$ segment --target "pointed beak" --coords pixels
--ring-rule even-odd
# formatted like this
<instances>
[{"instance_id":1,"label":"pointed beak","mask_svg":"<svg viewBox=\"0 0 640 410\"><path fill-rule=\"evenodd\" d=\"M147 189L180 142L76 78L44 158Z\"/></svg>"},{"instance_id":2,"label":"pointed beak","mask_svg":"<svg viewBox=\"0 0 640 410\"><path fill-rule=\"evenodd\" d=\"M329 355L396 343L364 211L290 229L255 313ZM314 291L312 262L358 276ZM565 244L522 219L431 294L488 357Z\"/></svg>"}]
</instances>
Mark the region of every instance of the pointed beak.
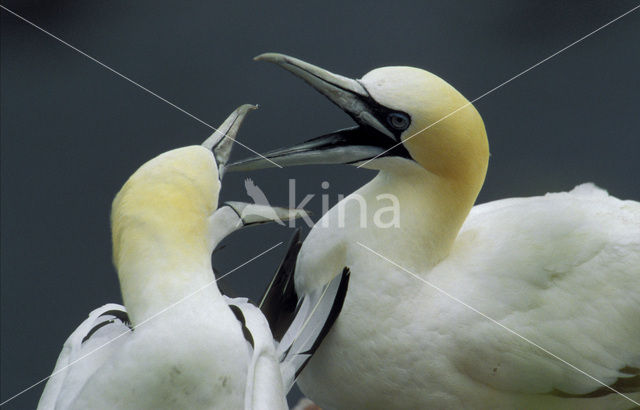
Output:
<instances>
[{"instance_id":1,"label":"pointed beak","mask_svg":"<svg viewBox=\"0 0 640 410\"><path fill-rule=\"evenodd\" d=\"M219 178L221 181L227 163L230 156L233 145L239 129L249 111L257 109L258 105L244 104L231 113L223 123L217 128L215 132L202 143L202 146L213 151L219 173Z\"/></svg>"},{"instance_id":2,"label":"pointed beak","mask_svg":"<svg viewBox=\"0 0 640 410\"><path fill-rule=\"evenodd\" d=\"M272 207L268 205L261 205L242 202L229 201L217 209L210 218L209 223L212 228L212 239L213 250L226 237L233 232L245 227L272 222L274 222L284 225L284 222L300 218L304 218L310 221L308 212L302 209L290 209L278 207Z\"/></svg>"},{"instance_id":3,"label":"pointed beak","mask_svg":"<svg viewBox=\"0 0 640 410\"><path fill-rule=\"evenodd\" d=\"M229 201L224 204L230 207L237 213L241 220L243 226L259 224L271 222L279 222L279 223L300 218L309 217L310 213L303 209L293 209L278 207L274 207L267 205L252 204L244 202L233 201Z\"/></svg>"},{"instance_id":4,"label":"pointed beak","mask_svg":"<svg viewBox=\"0 0 640 410\"><path fill-rule=\"evenodd\" d=\"M247 171L275 167L274 162L283 167L300 165L323 164L356 164L375 157L393 145L387 142L388 138L379 134L367 132L361 127L353 127L317 137L297 145L268 152L262 155L249 158L228 165L227 169L231 171Z\"/></svg>"},{"instance_id":5,"label":"pointed beak","mask_svg":"<svg viewBox=\"0 0 640 410\"><path fill-rule=\"evenodd\" d=\"M303 80L351 116L358 126L333 132L307 141L301 144L268 152L262 156L252 157L229 165L227 169L234 171L243 171L267 168L275 166L270 160L282 166L289 166L311 164L356 164L383 154L411 158L405 148L400 143L399 135L387 128L383 123L389 109L377 103L369 94L366 89L359 81L335 74L295 58L275 53L266 53L255 58L255 60L272 62L289 71Z\"/></svg>"}]
</instances>

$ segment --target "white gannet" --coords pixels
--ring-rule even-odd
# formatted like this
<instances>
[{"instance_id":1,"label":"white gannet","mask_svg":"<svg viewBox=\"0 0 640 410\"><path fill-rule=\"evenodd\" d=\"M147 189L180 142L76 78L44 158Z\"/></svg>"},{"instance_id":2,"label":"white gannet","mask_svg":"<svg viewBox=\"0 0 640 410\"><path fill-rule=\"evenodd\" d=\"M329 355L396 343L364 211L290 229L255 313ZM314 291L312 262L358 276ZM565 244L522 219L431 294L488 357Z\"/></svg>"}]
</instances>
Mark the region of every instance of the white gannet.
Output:
<instances>
[{"instance_id":1,"label":"white gannet","mask_svg":"<svg viewBox=\"0 0 640 410\"><path fill-rule=\"evenodd\" d=\"M265 156L283 166L330 163L360 164L379 171L376 177L325 214L305 239L298 259L294 282L299 295L316 291L346 265L351 268L351 281L341 315L299 379L300 390L325 409L460 408L632 408L640 402L640 202L618 200L591 184L579 185L573 191L529 198L510 198L472 207L483 184L490 155L482 116L456 89L434 74L412 67L386 67L373 70L358 80L348 79L286 55L268 53L256 59L273 62L300 77L350 115L359 126L318 137L296 146L271 152ZM380 226L375 214L390 203L376 200L380 194L390 194L399 200L399 226ZM254 158L231 165L228 169L249 170L271 166L264 159ZM366 227L360 221L361 205L356 196L366 200ZM626 399L606 386L625 394Z\"/></svg>"},{"instance_id":2,"label":"white gannet","mask_svg":"<svg viewBox=\"0 0 640 410\"><path fill-rule=\"evenodd\" d=\"M267 320L259 310L243 298L230 299L222 295L216 284L211 262L212 251L225 236L241 227L269 221L269 214L285 220L303 215L304 211L233 202L217 209L220 180L239 126L251 106L247 104L237 109L202 146L189 146L164 153L142 165L128 180L114 199L111 214L114 263L117 269L125 307L110 303L93 311L66 341L38 405L38 409L286 409L286 394L295 377L311 355L304 343L298 342L305 350L300 350L292 339L285 353L277 353ZM346 292L347 272L341 278L303 304L312 304L316 309L296 311L307 317L295 319L305 322L289 329L314 344L322 340L339 311ZM266 293L274 311L279 297ZM295 242L287 257L297 252ZM272 286L271 291L283 290L284 286ZM304 328L310 322L318 329Z\"/></svg>"}]
</instances>

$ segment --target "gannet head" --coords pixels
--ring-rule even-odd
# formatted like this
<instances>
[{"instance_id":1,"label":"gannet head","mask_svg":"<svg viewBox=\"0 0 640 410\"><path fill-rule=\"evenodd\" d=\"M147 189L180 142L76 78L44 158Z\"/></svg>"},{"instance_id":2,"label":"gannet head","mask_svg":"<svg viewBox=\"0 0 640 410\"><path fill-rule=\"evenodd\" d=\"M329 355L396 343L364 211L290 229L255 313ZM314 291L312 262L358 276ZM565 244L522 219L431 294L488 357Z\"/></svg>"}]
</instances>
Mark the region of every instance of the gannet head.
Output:
<instances>
[{"instance_id":1,"label":"gannet head","mask_svg":"<svg viewBox=\"0 0 640 410\"><path fill-rule=\"evenodd\" d=\"M275 63L301 78L341 108L354 119L358 126L334 132L307 141L299 145L270 152L264 155L282 166L309 164L346 163L394 172L404 172L418 165L424 170L440 176L482 184L488 163L488 144L482 118L472 104L454 88L438 76L421 69L410 67L387 67L375 69L359 80L350 79L330 72L297 59L280 54L268 53L255 58ZM255 157L232 164L227 169L246 170L265 168L274 165L263 158Z\"/></svg>"},{"instance_id":2,"label":"gannet head","mask_svg":"<svg viewBox=\"0 0 640 410\"><path fill-rule=\"evenodd\" d=\"M246 104L234 111L202 145L179 148L161 154L141 166L126 182L113 201L111 218L114 262L118 270L124 262L144 263L153 252L163 256L162 260L166 263L184 268L187 263L192 263L208 265L213 248L227 235L241 227L274 221L284 221L306 215L305 211L238 202L228 202L218 210L218 199L223 173L239 128L248 111L257 107Z\"/></svg>"},{"instance_id":3,"label":"gannet head","mask_svg":"<svg viewBox=\"0 0 640 410\"><path fill-rule=\"evenodd\" d=\"M185 265L185 261L206 266L210 263L210 255L215 244L211 230L217 228L208 221L217 208L222 175L230 154L234 139L245 116L254 106L246 104L236 109L201 146L190 146L176 149L163 153L144 164L128 179L113 201L111 219L114 262L119 272L136 270L135 265L148 263L150 258L161 254L166 269ZM120 269L125 263L128 269Z\"/></svg>"},{"instance_id":4,"label":"gannet head","mask_svg":"<svg viewBox=\"0 0 640 410\"><path fill-rule=\"evenodd\" d=\"M168 251L167 256L178 252L188 260L197 260L201 263L205 262L210 246L208 242L207 220L217 208L220 185L218 168L212 152L202 146L189 146L163 153L144 164L129 178L113 201L111 218L114 262L117 268L133 258L138 259L154 246Z\"/></svg>"},{"instance_id":5,"label":"gannet head","mask_svg":"<svg viewBox=\"0 0 640 410\"><path fill-rule=\"evenodd\" d=\"M230 233L245 226L277 220L286 220L306 215L303 210L292 210L230 201L218 209L218 201L222 176L237 132L246 114L255 106L246 105L239 107L201 146L189 146L172 150L159 155L141 166L126 182L113 201L111 219L114 263L117 269L124 301L134 324L140 320L213 279L211 264L212 251L219 242Z\"/></svg>"},{"instance_id":6,"label":"gannet head","mask_svg":"<svg viewBox=\"0 0 640 410\"><path fill-rule=\"evenodd\" d=\"M207 222L217 209L220 186L218 156L224 166L225 157L215 154L216 149L225 145L225 139L218 140L216 146L208 139L205 146L191 146L175 149L161 154L142 165L126 182L113 200L111 218L113 258L118 274L123 300L133 323L137 324L212 279L211 254L213 247L211 236L212 225Z\"/></svg>"}]
</instances>

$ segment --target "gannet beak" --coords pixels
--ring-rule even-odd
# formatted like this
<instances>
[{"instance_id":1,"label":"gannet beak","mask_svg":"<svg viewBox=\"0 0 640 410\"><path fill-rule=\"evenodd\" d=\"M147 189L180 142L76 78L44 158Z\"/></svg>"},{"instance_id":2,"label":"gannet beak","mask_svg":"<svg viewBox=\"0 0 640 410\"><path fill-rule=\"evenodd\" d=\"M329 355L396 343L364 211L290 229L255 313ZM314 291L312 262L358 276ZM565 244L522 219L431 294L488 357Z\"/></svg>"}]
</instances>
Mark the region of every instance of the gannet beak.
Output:
<instances>
[{"instance_id":1,"label":"gannet beak","mask_svg":"<svg viewBox=\"0 0 640 410\"><path fill-rule=\"evenodd\" d=\"M221 180L233 146L236 136L241 125L248 112L258 108L258 105L244 104L231 113L223 123L217 128L215 132L202 143L202 146L213 151L219 173L219 179Z\"/></svg>"},{"instance_id":2,"label":"gannet beak","mask_svg":"<svg viewBox=\"0 0 640 410\"><path fill-rule=\"evenodd\" d=\"M211 228L211 239L212 249L215 249L220 242L231 233L248 226L253 226L270 222L276 222L283 225L285 221L301 218L308 218L308 212L302 209L291 209L231 201L226 202L213 213L208 221Z\"/></svg>"},{"instance_id":3,"label":"gannet beak","mask_svg":"<svg viewBox=\"0 0 640 410\"><path fill-rule=\"evenodd\" d=\"M281 222L309 216L309 213L303 209L291 209L279 207L273 207L266 205L261 205L249 203L233 201L229 201L224 204L233 209L236 213L242 222L242 226L246 226L272 222Z\"/></svg>"},{"instance_id":4,"label":"gannet beak","mask_svg":"<svg viewBox=\"0 0 640 410\"><path fill-rule=\"evenodd\" d=\"M255 60L273 62L301 78L352 117L358 126L337 131L309 140L301 144L268 152L262 156L253 157L228 165L227 170L242 171L274 167L273 161L282 166L290 166L308 164L355 164L382 155L410 158L409 154L400 142L399 133L389 129L384 123L387 115L391 110L377 103L369 94L364 86L358 81L328 71L295 58L275 53L267 53L256 57Z\"/></svg>"}]
</instances>

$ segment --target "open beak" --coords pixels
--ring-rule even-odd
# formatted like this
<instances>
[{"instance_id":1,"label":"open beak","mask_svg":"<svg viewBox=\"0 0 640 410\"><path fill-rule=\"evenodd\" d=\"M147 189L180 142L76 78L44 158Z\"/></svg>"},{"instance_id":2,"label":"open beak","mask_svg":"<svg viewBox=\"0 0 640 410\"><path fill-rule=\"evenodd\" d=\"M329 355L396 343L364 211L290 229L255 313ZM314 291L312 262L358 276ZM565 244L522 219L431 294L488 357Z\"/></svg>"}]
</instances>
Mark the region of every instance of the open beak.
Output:
<instances>
[{"instance_id":1,"label":"open beak","mask_svg":"<svg viewBox=\"0 0 640 410\"><path fill-rule=\"evenodd\" d=\"M201 145L206 148L212 150L218 167L219 175L219 179L221 180L227 163L230 156L233 145L239 129L248 112L258 108L258 105L244 104L232 112L227 118L216 130L213 134L204 141Z\"/></svg>"},{"instance_id":2,"label":"open beak","mask_svg":"<svg viewBox=\"0 0 640 410\"><path fill-rule=\"evenodd\" d=\"M306 82L351 116L358 125L354 127L340 130L317 137L297 145L272 151L265 154L236 162L227 166L227 170L244 171L274 167L273 161L281 166L289 166L311 164L356 164L380 156L397 156L410 158L409 154L400 142L400 135L383 125L389 109L377 103L359 81L344 77L292 57L275 53L267 53L254 58L260 61L268 61L276 64L289 71Z\"/></svg>"}]
</instances>

